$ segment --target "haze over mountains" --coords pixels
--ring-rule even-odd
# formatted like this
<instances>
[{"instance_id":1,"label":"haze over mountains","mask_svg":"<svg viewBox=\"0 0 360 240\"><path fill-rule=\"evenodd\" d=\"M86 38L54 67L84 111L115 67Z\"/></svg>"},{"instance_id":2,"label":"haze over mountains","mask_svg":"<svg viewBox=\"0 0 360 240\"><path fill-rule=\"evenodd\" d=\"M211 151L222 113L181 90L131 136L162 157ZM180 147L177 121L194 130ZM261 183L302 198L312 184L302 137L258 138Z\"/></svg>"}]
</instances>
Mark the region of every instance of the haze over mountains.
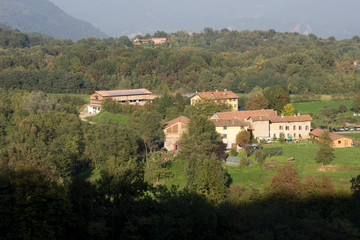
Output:
<instances>
[{"instance_id":1,"label":"haze over mountains","mask_svg":"<svg viewBox=\"0 0 360 240\"><path fill-rule=\"evenodd\" d=\"M275 29L276 31L287 32L297 31L301 33L307 33L311 32L323 38L334 36L338 39L349 38L360 34L360 18L357 12L360 8L360 1L356 0L271 0L226 0L222 1L190 0L175 1L171 0L136 0L130 1L108 0L101 1L95 0L50 0L73 16L90 22L111 36L151 33L158 30L163 30L170 33L180 30L185 30L189 32L202 31L206 26L218 29L229 28L240 30L262 30Z\"/></svg>"},{"instance_id":2,"label":"haze over mountains","mask_svg":"<svg viewBox=\"0 0 360 240\"><path fill-rule=\"evenodd\" d=\"M110 36L117 36L126 35L133 37L138 34L152 33L158 30L162 30L170 33L182 30L189 32L200 32L206 27L217 29L226 28L240 30L263 30L274 29L281 32L298 32L304 34L312 33L323 38L334 36L338 39L349 38L360 34L360 18L357 12L360 7L360 0L345 0L341 1L329 0L275 0L271 1L265 0L228 0L211 2L203 0L185 0L181 1L163 0L137 0L129 1L107 0L102 1L94 0L0 0L0 23L13 27L26 32L38 32L58 38L69 38L75 40L90 37L106 37L102 30Z\"/></svg>"},{"instance_id":3,"label":"haze over mountains","mask_svg":"<svg viewBox=\"0 0 360 240\"><path fill-rule=\"evenodd\" d=\"M72 17L48 0L0 0L0 23L6 25L24 32L39 32L56 38L77 40L88 37L96 37L101 38L107 35L87 22Z\"/></svg>"}]
</instances>

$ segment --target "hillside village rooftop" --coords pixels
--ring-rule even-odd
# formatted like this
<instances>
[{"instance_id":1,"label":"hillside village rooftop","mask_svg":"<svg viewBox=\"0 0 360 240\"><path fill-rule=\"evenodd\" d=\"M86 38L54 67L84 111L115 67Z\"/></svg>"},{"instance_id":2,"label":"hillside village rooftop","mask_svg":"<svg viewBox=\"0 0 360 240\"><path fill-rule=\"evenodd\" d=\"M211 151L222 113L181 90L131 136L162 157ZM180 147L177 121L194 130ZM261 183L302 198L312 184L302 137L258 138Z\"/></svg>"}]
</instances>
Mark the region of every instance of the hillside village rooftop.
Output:
<instances>
[{"instance_id":1,"label":"hillside village rooftop","mask_svg":"<svg viewBox=\"0 0 360 240\"><path fill-rule=\"evenodd\" d=\"M148 101L152 102L157 96L152 94L149 90L143 88L141 89L118 90L100 91L96 91L90 94L90 104L87 111L91 114L100 112L103 103L106 99L110 99L112 101L116 101L120 103L127 103L132 105L136 104L143 105Z\"/></svg>"}]
</instances>

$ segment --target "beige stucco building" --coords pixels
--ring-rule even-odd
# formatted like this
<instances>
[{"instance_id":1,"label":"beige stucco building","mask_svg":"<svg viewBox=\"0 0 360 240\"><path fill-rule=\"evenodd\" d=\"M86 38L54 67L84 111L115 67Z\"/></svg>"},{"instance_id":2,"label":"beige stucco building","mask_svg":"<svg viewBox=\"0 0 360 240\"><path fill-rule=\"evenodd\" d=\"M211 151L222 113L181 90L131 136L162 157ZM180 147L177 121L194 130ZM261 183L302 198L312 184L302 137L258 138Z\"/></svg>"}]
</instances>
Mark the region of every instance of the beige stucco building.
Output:
<instances>
[{"instance_id":1,"label":"beige stucco building","mask_svg":"<svg viewBox=\"0 0 360 240\"><path fill-rule=\"evenodd\" d=\"M237 95L231 91L224 89L224 91L206 92L200 92L193 95L190 100L191 104L192 105L197 104L195 103L199 101L202 99L207 99L212 100L218 103L223 103L227 104L231 107L232 111L238 111L238 95Z\"/></svg>"},{"instance_id":2,"label":"beige stucco building","mask_svg":"<svg viewBox=\"0 0 360 240\"><path fill-rule=\"evenodd\" d=\"M95 113L100 112L103 102L107 99L121 103L128 103L132 105L136 104L143 105L148 101L152 102L157 96L153 95L152 92L151 92L146 89L131 89L127 90L120 90L100 91L96 91L91 94L90 95L90 104L88 107L88 112L91 113Z\"/></svg>"},{"instance_id":3,"label":"beige stucco building","mask_svg":"<svg viewBox=\"0 0 360 240\"><path fill-rule=\"evenodd\" d=\"M187 117L181 116L179 117L174 119L170 121L165 123L163 127L164 131L164 135L165 139L164 146L168 151L176 150L177 148L177 143L181 136L188 128L189 119Z\"/></svg>"},{"instance_id":4,"label":"beige stucco building","mask_svg":"<svg viewBox=\"0 0 360 240\"><path fill-rule=\"evenodd\" d=\"M280 133L283 133L286 139L308 139L311 128L311 120L312 120L311 116L307 115L296 115L292 116L279 116L275 118L271 118L270 121L270 137L273 138L278 138L280 137Z\"/></svg>"},{"instance_id":5,"label":"beige stucco building","mask_svg":"<svg viewBox=\"0 0 360 240\"><path fill-rule=\"evenodd\" d=\"M276 111L271 109L266 109L264 110L238 111L236 112L222 112L214 114L211 118L214 119L239 119L248 123L249 125L249 130L252 134L254 138L265 139L271 140L269 139L279 138L281 132L283 133L286 139L308 139L311 127L311 121L312 119L310 115L300 115L300 114L292 116L278 116Z\"/></svg>"}]
</instances>

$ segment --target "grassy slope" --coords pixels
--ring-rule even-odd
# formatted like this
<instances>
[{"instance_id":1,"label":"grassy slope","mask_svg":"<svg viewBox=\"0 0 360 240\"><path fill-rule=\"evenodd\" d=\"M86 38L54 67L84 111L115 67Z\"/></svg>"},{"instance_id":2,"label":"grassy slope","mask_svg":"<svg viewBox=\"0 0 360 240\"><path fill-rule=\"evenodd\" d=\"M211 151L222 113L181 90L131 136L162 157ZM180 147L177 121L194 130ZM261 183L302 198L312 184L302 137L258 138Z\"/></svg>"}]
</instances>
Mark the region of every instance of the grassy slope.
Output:
<instances>
[{"instance_id":1,"label":"grassy slope","mask_svg":"<svg viewBox=\"0 0 360 240\"><path fill-rule=\"evenodd\" d=\"M101 111L100 113L94 116L88 117L86 118L89 120L94 122L108 120L112 120L120 124L122 124L126 123L129 117L128 115L122 114L113 114L105 111Z\"/></svg>"},{"instance_id":2,"label":"grassy slope","mask_svg":"<svg viewBox=\"0 0 360 240\"><path fill-rule=\"evenodd\" d=\"M323 108L325 104L326 105L330 108L334 108L338 109L340 104L344 104L347 106L348 110L349 111L350 111L352 102L352 100L337 100L339 101L333 100L323 100L321 101L317 101L303 102L293 103L294 108L300 112L301 113L321 113L321 108Z\"/></svg>"},{"instance_id":3,"label":"grassy slope","mask_svg":"<svg viewBox=\"0 0 360 240\"><path fill-rule=\"evenodd\" d=\"M244 169L240 169L239 167L226 167L227 170L231 177L233 182L240 183L244 186L249 187L254 187L262 190L268 184L270 179L276 172L276 165L283 164L290 164L295 166L298 172L300 177L312 176L319 177L323 174L330 176L337 188L342 187L346 189L349 188L349 180L354 177L360 174L360 160L358 156L360 152L360 148L343 148L335 149L336 157L329 167L321 168L321 164L316 163L314 157L319 148L317 144L308 143L306 144L277 144L264 146L265 148L272 147L283 147L284 155L271 158L276 159L276 163L269 163L270 158L266 158L266 165L262 166L257 165L249 166ZM183 175L185 165L185 161L181 161L171 166L171 171L175 173L172 178L162 179L169 187L173 184L178 185L181 187L185 185L185 178ZM290 163L286 162L289 157L295 157L295 162Z\"/></svg>"}]
</instances>

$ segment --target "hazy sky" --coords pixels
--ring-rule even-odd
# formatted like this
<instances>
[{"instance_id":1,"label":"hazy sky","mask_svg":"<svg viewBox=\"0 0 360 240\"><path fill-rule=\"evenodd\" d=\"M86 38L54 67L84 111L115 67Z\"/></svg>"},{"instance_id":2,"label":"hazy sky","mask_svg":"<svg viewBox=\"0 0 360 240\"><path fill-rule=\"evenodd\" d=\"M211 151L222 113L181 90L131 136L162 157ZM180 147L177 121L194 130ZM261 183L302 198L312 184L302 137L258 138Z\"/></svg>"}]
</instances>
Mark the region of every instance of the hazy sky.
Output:
<instances>
[{"instance_id":1,"label":"hazy sky","mask_svg":"<svg viewBox=\"0 0 360 240\"><path fill-rule=\"evenodd\" d=\"M118 36L133 33L151 33L157 30L163 30L169 32L176 32L177 30L200 31L205 27L211 27L217 29L230 27L238 30L251 29L274 29L278 31L287 31L312 32L319 36L326 37L334 35L338 38L349 37L360 34L360 0L354 0L237 0L224 0L220 1L198 0L184 0L180 1L166 0L49 0L72 16L89 22L110 36Z\"/></svg>"}]
</instances>

